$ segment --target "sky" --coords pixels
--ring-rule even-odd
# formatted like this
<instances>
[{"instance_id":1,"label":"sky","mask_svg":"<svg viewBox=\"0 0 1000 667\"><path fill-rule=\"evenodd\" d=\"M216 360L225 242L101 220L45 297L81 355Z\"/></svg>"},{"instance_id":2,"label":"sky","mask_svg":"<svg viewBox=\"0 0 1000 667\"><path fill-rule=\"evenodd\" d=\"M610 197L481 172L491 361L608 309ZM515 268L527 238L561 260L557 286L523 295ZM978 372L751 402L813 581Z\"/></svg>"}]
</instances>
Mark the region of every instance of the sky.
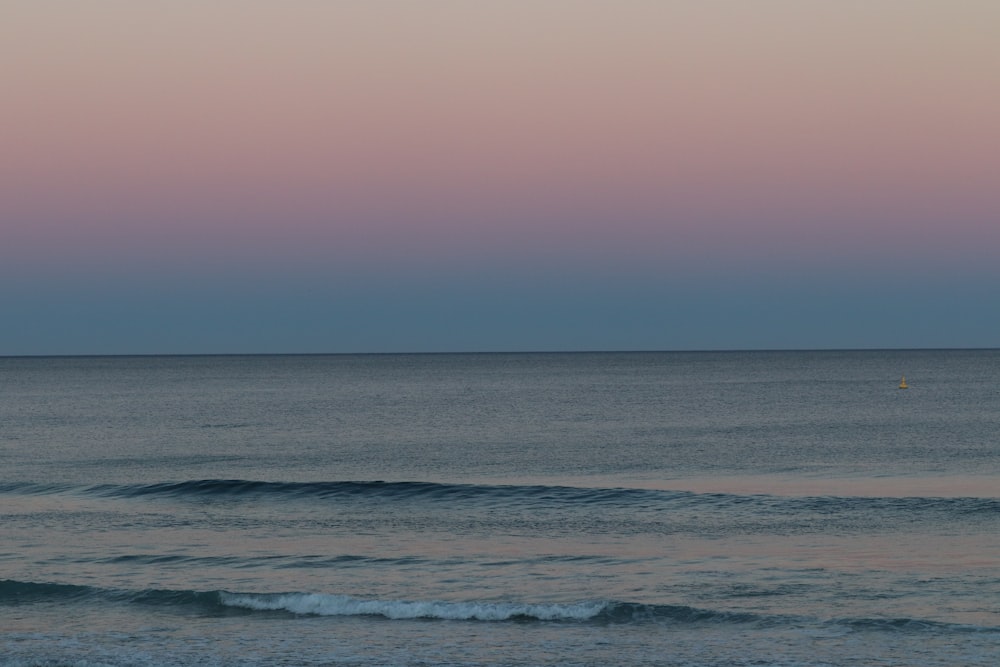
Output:
<instances>
[{"instance_id":1,"label":"sky","mask_svg":"<svg viewBox=\"0 0 1000 667\"><path fill-rule=\"evenodd\" d=\"M261 0L4 0L0 19L0 355L1000 347L1000 3L990 0L703 0L358 0L277 2Z\"/></svg>"}]
</instances>

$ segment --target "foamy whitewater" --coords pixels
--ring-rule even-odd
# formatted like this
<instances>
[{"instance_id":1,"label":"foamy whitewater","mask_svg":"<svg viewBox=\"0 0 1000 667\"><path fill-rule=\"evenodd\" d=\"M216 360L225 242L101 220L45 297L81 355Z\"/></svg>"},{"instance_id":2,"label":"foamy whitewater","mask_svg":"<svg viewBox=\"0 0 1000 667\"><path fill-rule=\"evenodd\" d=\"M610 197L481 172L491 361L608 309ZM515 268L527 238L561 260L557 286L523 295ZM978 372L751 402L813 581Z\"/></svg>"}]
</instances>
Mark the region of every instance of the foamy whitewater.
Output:
<instances>
[{"instance_id":1,"label":"foamy whitewater","mask_svg":"<svg viewBox=\"0 0 1000 667\"><path fill-rule=\"evenodd\" d=\"M960 351L0 358L0 666L23 666L449 665L454 666L545 665L992 667L1000 663L1000 351ZM905 372L909 389L896 388Z\"/></svg>"}]
</instances>

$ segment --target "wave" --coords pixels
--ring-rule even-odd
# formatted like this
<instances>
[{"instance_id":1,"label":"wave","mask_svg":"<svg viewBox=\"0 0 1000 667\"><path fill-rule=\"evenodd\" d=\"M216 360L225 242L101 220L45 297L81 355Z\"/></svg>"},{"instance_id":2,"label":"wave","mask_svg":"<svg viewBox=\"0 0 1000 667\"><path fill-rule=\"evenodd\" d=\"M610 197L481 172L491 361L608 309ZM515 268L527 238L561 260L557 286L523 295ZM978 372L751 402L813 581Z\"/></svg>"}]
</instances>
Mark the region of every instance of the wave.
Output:
<instances>
[{"instance_id":1,"label":"wave","mask_svg":"<svg viewBox=\"0 0 1000 667\"><path fill-rule=\"evenodd\" d=\"M201 613L225 614L234 611L238 613L278 612L299 616L370 616L396 620L424 619L483 621L535 620L540 621L586 621L596 619L618 605L603 601L588 601L572 603L529 603L478 601L457 602L433 600L423 601L376 599L321 593L243 593L235 592L150 589L138 591L107 589L83 585L0 580L0 606L26 604L38 602L75 602L79 601L108 602L195 608Z\"/></svg>"},{"instance_id":2,"label":"wave","mask_svg":"<svg viewBox=\"0 0 1000 667\"><path fill-rule=\"evenodd\" d=\"M81 585L0 580L0 607L36 603L59 603L94 602L149 605L193 610L200 614L217 615L275 613L296 616L332 617L374 617L391 620L428 620L486 622L542 622L595 623L607 625L658 624L688 625L701 624L803 627L809 625L838 628L855 632L893 632L945 634L979 632L1000 633L1000 628L947 623L915 618L855 618L820 620L794 616L766 615L743 611L713 610L682 605L652 604L603 600L590 600L562 603L548 602L407 600L360 597L316 592L278 593L243 593L239 592L150 589L138 591L99 588Z\"/></svg>"},{"instance_id":3,"label":"wave","mask_svg":"<svg viewBox=\"0 0 1000 667\"><path fill-rule=\"evenodd\" d=\"M752 613L715 611L679 605L655 605L597 600L568 603L530 603L479 601L416 601L381 599L367 599L350 596L315 593L259 594L243 594L221 593L222 604L254 610L287 612L297 615L328 616L376 616L394 620L421 619L481 621L588 621L612 624L629 624L650 622L699 623L761 623L765 618Z\"/></svg>"},{"instance_id":4,"label":"wave","mask_svg":"<svg viewBox=\"0 0 1000 667\"><path fill-rule=\"evenodd\" d=\"M102 484L86 486L30 483L0 483L0 494L42 495L67 493L109 498L134 499L159 498L207 500L214 499L247 500L368 500L410 502L473 503L479 506L529 507L572 507L617 506L639 511L682 509L759 510L775 515L876 513L936 513L959 516L1000 514L1000 498L962 497L897 497L811 496L793 497L758 494L747 495L625 488L600 488L538 485L496 485L369 481L280 482L233 479L204 479L148 484Z\"/></svg>"},{"instance_id":5,"label":"wave","mask_svg":"<svg viewBox=\"0 0 1000 667\"><path fill-rule=\"evenodd\" d=\"M261 611L284 611L297 615L334 616L378 616L393 620L418 619L495 621L519 620L562 621L583 621L596 618L609 604L598 601L563 604L549 603L522 603L477 601L465 602L392 600L388 599L367 599L350 596L313 593L269 594L271 595L220 593L220 600L223 605Z\"/></svg>"},{"instance_id":6,"label":"wave","mask_svg":"<svg viewBox=\"0 0 1000 667\"><path fill-rule=\"evenodd\" d=\"M85 486L27 483L0 483L0 494L46 494L73 493L113 498L172 497L178 498L191 497L305 499L368 498L408 500L418 499L452 501L473 499L507 501L514 499L556 503L586 503L634 502L641 499L661 501L666 498L694 498L698 493L619 488L589 488L562 486L453 484L405 481L401 482L368 481L281 482L229 479L205 479L135 485L105 484Z\"/></svg>"},{"instance_id":7,"label":"wave","mask_svg":"<svg viewBox=\"0 0 1000 667\"><path fill-rule=\"evenodd\" d=\"M93 558L81 558L76 562L109 564L138 565L149 565L161 567L230 567L243 569L258 568L291 569L303 569L337 567L342 568L355 567L362 568L374 566L410 566L427 563L426 559L413 556L387 557L348 554L336 555L300 555L294 556L274 555L252 556L197 556L173 554L145 554L139 553Z\"/></svg>"}]
</instances>

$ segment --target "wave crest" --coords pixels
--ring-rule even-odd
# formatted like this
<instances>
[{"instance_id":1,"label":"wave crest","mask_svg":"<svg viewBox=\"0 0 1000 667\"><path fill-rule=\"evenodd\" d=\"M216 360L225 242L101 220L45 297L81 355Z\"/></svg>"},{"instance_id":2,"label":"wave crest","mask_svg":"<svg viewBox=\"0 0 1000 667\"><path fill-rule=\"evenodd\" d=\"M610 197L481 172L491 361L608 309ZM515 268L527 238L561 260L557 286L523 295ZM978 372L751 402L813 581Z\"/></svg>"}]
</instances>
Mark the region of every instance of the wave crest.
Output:
<instances>
[{"instance_id":1,"label":"wave crest","mask_svg":"<svg viewBox=\"0 0 1000 667\"><path fill-rule=\"evenodd\" d=\"M283 593L241 593L226 591L209 591L150 589L138 590L112 589L70 584L0 580L0 607L39 603L86 604L90 601L197 609L202 614L222 616L274 612L305 616L378 617L394 620L429 620L507 622L579 622L616 625L654 624L682 625L703 624L838 628L853 632L937 634L1000 633L1000 628L949 623L917 618L840 618L824 619L708 609L689 606L598 600L563 603L539 603L504 601L479 601L403 600L368 598L313 592Z\"/></svg>"},{"instance_id":2,"label":"wave crest","mask_svg":"<svg viewBox=\"0 0 1000 667\"><path fill-rule=\"evenodd\" d=\"M269 595L222 593L219 598L224 605L255 610L286 611L294 614L328 616L381 616L392 620L411 619L471 620L487 621L532 620L556 621L561 620L585 621L596 617L608 606L607 602L596 601L565 604L530 604L495 602L463 602L366 599L343 595L310 593L273 594Z\"/></svg>"}]
</instances>

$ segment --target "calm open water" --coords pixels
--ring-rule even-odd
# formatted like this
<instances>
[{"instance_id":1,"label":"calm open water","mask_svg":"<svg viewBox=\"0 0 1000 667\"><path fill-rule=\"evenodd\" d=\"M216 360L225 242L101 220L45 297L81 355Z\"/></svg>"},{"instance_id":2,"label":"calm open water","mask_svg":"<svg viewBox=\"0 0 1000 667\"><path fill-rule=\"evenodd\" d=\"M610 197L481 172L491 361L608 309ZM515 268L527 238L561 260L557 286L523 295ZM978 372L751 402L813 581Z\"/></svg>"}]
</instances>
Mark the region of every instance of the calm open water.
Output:
<instances>
[{"instance_id":1,"label":"calm open water","mask_svg":"<svg viewBox=\"0 0 1000 667\"><path fill-rule=\"evenodd\" d=\"M41 358L0 358L0 666L333 665L994 666L1000 662L1000 351L931 351ZM911 388L896 389L903 372Z\"/></svg>"}]
</instances>

